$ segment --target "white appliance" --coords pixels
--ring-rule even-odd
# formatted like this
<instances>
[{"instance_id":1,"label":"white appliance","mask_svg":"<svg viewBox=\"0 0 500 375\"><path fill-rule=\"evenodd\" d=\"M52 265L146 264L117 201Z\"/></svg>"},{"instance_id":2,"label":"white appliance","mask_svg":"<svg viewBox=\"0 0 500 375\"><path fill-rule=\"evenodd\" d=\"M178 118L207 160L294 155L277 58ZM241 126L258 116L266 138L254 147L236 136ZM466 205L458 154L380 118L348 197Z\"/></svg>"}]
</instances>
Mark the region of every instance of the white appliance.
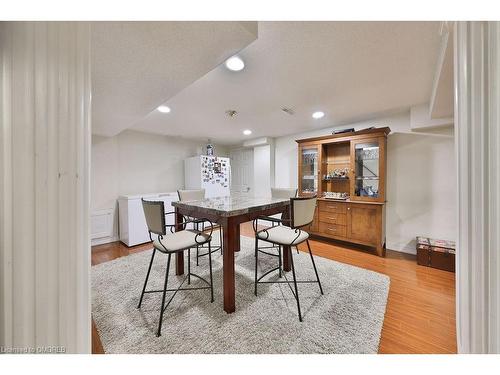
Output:
<instances>
[{"instance_id":1,"label":"white appliance","mask_svg":"<svg viewBox=\"0 0 500 375\"><path fill-rule=\"evenodd\" d=\"M189 158L184 160L185 172L185 189L205 189L205 197L208 198L230 196L231 174L230 159L225 157L209 156L202 155Z\"/></svg>"},{"instance_id":2,"label":"white appliance","mask_svg":"<svg viewBox=\"0 0 500 375\"><path fill-rule=\"evenodd\" d=\"M141 198L147 200L164 202L165 212L172 212L175 208L170 204L174 201L178 201L178 196L177 192L168 192L168 193L133 195L126 195L118 197L119 209L119 225L120 241L129 246L133 246L151 241L150 240L142 205ZM175 224L175 215L166 215L166 224Z\"/></svg>"}]
</instances>

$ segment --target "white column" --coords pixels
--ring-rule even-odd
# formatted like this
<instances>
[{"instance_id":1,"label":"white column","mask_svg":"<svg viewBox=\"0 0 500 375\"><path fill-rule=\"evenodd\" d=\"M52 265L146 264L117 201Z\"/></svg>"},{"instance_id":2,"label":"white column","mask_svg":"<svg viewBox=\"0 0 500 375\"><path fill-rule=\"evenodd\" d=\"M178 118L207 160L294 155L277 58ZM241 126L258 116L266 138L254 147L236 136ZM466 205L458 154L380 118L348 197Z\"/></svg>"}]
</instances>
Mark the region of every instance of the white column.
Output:
<instances>
[{"instance_id":1,"label":"white column","mask_svg":"<svg viewBox=\"0 0 500 375\"><path fill-rule=\"evenodd\" d=\"M455 26L454 38L455 68L455 132L456 136L458 200L458 221L457 282L457 330L458 348L460 353L500 353L500 150L500 24L496 22L457 22Z\"/></svg>"},{"instance_id":2,"label":"white column","mask_svg":"<svg viewBox=\"0 0 500 375\"><path fill-rule=\"evenodd\" d=\"M90 253L89 230L90 105L90 27L89 23L65 22L5 22L0 24L0 114L1 118L0 145L0 347L17 347L64 346L68 352L89 352L91 331L89 293Z\"/></svg>"}]
</instances>

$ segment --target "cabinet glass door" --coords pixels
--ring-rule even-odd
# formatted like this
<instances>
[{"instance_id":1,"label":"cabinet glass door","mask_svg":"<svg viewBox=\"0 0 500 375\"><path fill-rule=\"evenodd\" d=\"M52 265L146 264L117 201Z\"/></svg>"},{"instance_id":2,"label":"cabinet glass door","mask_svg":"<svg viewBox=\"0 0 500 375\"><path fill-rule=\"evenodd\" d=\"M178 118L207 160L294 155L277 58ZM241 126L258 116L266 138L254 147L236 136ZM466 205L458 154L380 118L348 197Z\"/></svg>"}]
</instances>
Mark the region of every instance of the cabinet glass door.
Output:
<instances>
[{"instance_id":1,"label":"cabinet glass door","mask_svg":"<svg viewBox=\"0 0 500 375\"><path fill-rule=\"evenodd\" d=\"M301 158L300 163L300 184L301 194L313 194L317 193L318 189L319 163L318 164L319 154L319 146L305 146L301 148L300 157Z\"/></svg>"},{"instance_id":2,"label":"cabinet glass door","mask_svg":"<svg viewBox=\"0 0 500 375\"><path fill-rule=\"evenodd\" d=\"M353 142L353 155L352 155L354 163L353 170L354 174L353 189L352 195L355 199L359 197L361 199L379 199L382 195L380 183L381 179L380 172L381 172L380 153L380 141L377 139Z\"/></svg>"}]
</instances>

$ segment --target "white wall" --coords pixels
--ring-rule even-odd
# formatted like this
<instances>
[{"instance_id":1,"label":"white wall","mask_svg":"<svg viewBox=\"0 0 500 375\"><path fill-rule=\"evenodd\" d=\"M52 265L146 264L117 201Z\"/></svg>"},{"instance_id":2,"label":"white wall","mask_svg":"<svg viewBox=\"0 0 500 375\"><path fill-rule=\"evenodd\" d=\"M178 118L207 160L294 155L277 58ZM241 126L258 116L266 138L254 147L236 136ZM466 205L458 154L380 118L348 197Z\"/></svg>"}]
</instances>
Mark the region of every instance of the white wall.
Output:
<instances>
[{"instance_id":1,"label":"white wall","mask_svg":"<svg viewBox=\"0 0 500 375\"><path fill-rule=\"evenodd\" d=\"M118 221L117 198L121 195L175 191L184 187L184 172L183 159L200 154L204 151L205 143L201 142L185 140L180 138L164 136L129 130L127 130L114 137L92 136L91 199L91 210L113 209L113 235L108 241L118 240ZM216 155L227 156L227 148L215 145Z\"/></svg>"},{"instance_id":2,"label":"white wall","mask_svg":"<svg viewBox=\"0 0 500 375\"><path fill-rule=\"evenodd\" d=\"M456 240L456 174L454 150L454 143L453 138L437 137L415 134L408 134L400 133L391 135L388 138L386 227L387 248L406 252L415 253L415 235L423 235L436 238Z\"/></svg>"},{"instance_id":3,"label":"white wall","mask_svg":"<svg viewBox=\"0 0 500 375\"><path fill-rule=\"evenodd\" d=\"M455 183L456 179L453 137L439 134L429 135L410 132L410 116L407 112L395 115L368 121L345 125L337 128L347 128L352 127L357 130L372 126L378 127L389 126L392 131L388 138L387 156L388 164L386 230L387 249L415 253L415 235L425 235L445 239L456 240L456 204L455 200L456 192ZM275 187L297 187L297 174L298 152L296 139L306 138L330 134L334 128L325 128L275 139Z\"/></svg>"},{"instance_id":4,"label":"white wall","mask_svg":"<svg viewBox=\"0 0 500 375\"><path fill-rule=\"evenodd\" d=\"M274 149L273 145L267 144L268 145L257 146L253 148L253 153L254 157L253 160L254 166L253 170L254 178L254 197L271 197L271 188L273 185L274 176L272 175L274 167L272 160L272 153L274 153Z\"/></svg>"}]
</instances>

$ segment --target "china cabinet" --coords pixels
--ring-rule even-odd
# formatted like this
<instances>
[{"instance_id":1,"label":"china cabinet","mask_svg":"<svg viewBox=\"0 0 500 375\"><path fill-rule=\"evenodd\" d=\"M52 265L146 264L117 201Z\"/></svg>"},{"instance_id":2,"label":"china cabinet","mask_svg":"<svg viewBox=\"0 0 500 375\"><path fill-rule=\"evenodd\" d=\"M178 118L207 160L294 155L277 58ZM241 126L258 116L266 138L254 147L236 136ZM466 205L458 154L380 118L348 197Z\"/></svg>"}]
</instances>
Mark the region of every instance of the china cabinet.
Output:
<instances>
[{"instance_id":1,"label":"china cabinet","mask_svg":"<svg viewBox=\"0 0 500 375\"><path fill-rule=\"evenodd\" d=\"M391 128L383 127L314 138L297 140L299 156L298 173L299 194L303 196L315 194L318 196L318 204L314 220L309 229L312 235L374 247L379 256L385 255L385 198L386 176L386 140Z\"/></svg>"},{"instance_id":2,"label":"china cabinet","mask_svg":"<svg viewBox=\"0 0 500 375\"><path fill-rule=\"evenodd\" d=\"M320 171L319 167L320 149L319 145L304 145L301 149L300 155L299 172L299 192L303 195L318 194L319 175Z\"/></svg>"}]
</instances>

